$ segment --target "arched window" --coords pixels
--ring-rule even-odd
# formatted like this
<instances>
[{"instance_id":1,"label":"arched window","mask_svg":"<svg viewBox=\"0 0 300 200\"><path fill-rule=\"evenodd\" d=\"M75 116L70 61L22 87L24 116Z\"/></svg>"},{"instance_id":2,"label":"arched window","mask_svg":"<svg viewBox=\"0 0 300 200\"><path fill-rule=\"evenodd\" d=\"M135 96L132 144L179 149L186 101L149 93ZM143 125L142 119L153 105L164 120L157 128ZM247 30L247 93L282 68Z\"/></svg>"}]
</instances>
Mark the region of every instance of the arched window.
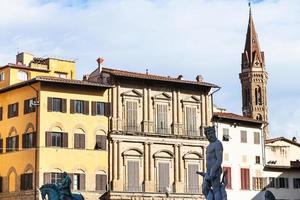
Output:
<instances>
[{"instance_id":1,"label":"arched window","mask_svg":"<svg viewBox=\"0 0 300 200\"><path fill-rule=\"evenodd\" d=\"M255 101L256 105L262 105L262 93L260 85L259 87L258 85L255 89Z\"/></svg>"},{"instance_id":2,"label":"arched window","mask_svg":"<svg viewBox=\"0 0 300 200\"><path fill-rule=\"evenodd\" d=\"M259 113L256 117L257 120L262 120L262 115L260 114Z\"/></svg>"},{"instance_id":3,"label":"arched window","mask_svg":"<svg viewBox=\"0 0 300 200\"><path fill-rule=\"evenodd\" d=\"M107 173L105 171L101 170L102 171L96 172L96 190L105 191L107 190Z\"/></svg>"},{"instance_id":4,"label":"arched window","mask_svg":"<svg viewBox=\"0 0 300 200\"><path fill-rule=\"evenodd\" d=\"M81 169L79 169L74 172L76 173L70 174L69 175L72 180L72 189L75 190L85 190L85 186L86 182L85 172Z\"/></svg>"},{"instance_id":5,"label":"arched window","mask_svg":"<svg viewBox=\"0 0 300 200\"><path fill-rule=\"evenodd\" d=\"M79 128L75 130L74 135L74 148L79 149L85 149L85 133L83 129Z\"/></svg>"},{"instance_id":6,"label":"arched window","mask_svg":"<svg viewBox=\"0 0 300 200\"><path fill-rule=\"evenodd\" d=\"M28 74L24 71L19 71L17 74L18 79L24 81L28 80Z\"/></svg>"},{"instance_id":7,"label":"arched window","mask_svg":"<svg viewBox=\"0 0 300 200\"><path fill-rule=\"evenodd\" d=\"M60 127L56 126L52 128L51 131L47 132L46 133L46 146L49 147L49 146L56 147L68 147L68 133L64 133Z\"/></svg>"}]
</instances>

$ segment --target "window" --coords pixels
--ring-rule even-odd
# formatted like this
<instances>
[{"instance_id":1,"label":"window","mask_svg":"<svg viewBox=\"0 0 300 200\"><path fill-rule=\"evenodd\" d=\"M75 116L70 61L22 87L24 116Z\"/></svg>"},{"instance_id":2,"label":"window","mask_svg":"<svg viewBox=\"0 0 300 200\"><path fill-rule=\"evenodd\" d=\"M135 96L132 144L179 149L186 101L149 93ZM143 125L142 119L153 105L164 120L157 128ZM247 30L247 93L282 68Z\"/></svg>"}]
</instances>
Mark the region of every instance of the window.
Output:
<instances>
[{"instance_id":1,"label":"window","mask_svg":"<svg viewBox=\"0 0 300 200\"><path fill-rule=\"evenodd\" d=\"M17 74L18 79L24 81L28 80L28 74L27 73L23 71L19 71Z\"/></svg>"},{"instance_id":2,"label":"window","mask_svg":"<svg viewBox=\"0 0 300 200\"><path fill-rule=\"evenodd\" d=\"M255 164L260 164L260 156L255 156Z\"/></svg>"},{"instance_id":3,"label":"window","mask_svg":"<svg viewBox=\"0 0 300 200\"><path fill-rule=\"evenodd\" d=\"M196 119L196 108L194 107L186 107L186 121L187 135L194 136L198 135L197 134Z\"/></svg>"},{"instance_id":4,"label":"window","mask_svg":"<svg viewBox=\"0 0 300 200\"><path fill-rule=\"evenodd\" d=\"M2 72L0 74L0 81L4 81L5 79L5 74L6 73Z\"/></svg>"},{"instance_id":5,"label":"window","mask_svg":"<svg viewBox=\"0 0 300 200\"><path fill-rule=\"evenodd\" d=\"M107 136L103 135L96 135L96 140L95 149L101 150L105 150L107 149L106 146Z\"/></svg>"},{"instance_id":6,"label":"window","mask_svg":"<svg viewBox=\"0 0 300 200\"><path fill-rule=\"evenodd\" d=\"M187 191L189 193L198 193L200 192L199 188L200 190L199 181L199 176L196 175L196 173L198 170L198 164L188 164L188 178L187 176L188 180Z\"/></svg>"},{"instance_id":7,"label":"window","mask_svg":"<svg viewBox=\"0 0 300 200\"><path fill-rule=\"evenodd\" d=\"M241 189L244 190L249 190L250 188L250 180L249 173L249 169L243 168L241 168Z\"/></svg>"},{"instance_id":8,"label":"window","mask_svg":"<svg viewBox=\"0 0 300 200\"><path fill-rule=\"evenodd\" d=\"M226 188L228 189L232 189L232 185L231 174L231 167L223 167L223 172L226 173L226 179L227 183Z\"/></svg>"},{"instance_id":9,"label":"window","mask_svg":"<svg viewBox=\"0 0 300 200\"><path fill-rule=\"evenodd\" d=\"M223 128L223 135L222 140L225 141L229 141L230 138L229 133L229 129L227 128Z\"/></svg>"},{"instance_id":10,"label":"window","mask_svg":"<svg viewBox=\"0 0 300 200\"><path fill-rule=\"evenodd\" d=\"M254 144L260 144L260 133L258 132L254 132Z\"/></svg>"},{"instance_id":11,"label":"window","mask_svg":"<svg viewBox=\"0 0 300 200\"><path fill-rule=\"evenodd\" d=\"M258 177L253 177L253 190L262 190L266 185L266 178Z\"/></svg>"},{"instance_id":12,"label":"window","mask_svg":"<svg viewBox=\"0 0 300 200\"><path fill-rule=\"evenodd\" d=\"M8 105L8 118L10 118L18 116L18 103L16 103Z\"/></svg>"},{"instance_id":13,"label":"window","mask_svg":"<svg viewBox=\"0 0 300 200\"><path fill-rule=\"evenodd\" d=\"M259 87L258 85L256 89L255 87L255 101L256 105L262 105L262 93L260 85Z\"/></svg>"},{"instance_id":14,"label":"window","mask_svg":"<svg viewBox=\"0 0 300 200\"><path fill-rule=\"evenodd\" d=\"M157 106L157 133L168 133L168 117L167 119L168 111L168 107L167 105L159 104Z\"/></svg>"},{"instance_id":15,"label":"window","mask_svg":"<svg viewBox=\"0 0 300 200\"><path fill-rule=\"evenodd\" d=\"M127 191L132 192L136 192L140 191L139 176L139 161L128 161L127 164Z\"/></svg>"},{"instance_id":16,"label":"window","mask_svg":"<svg viewBox=\"0 0 300 200\"><path fill-rule=\"evenodd\" d=\"M269 182L268 187L271 188L275 188L275 179L276 181L275 177L269 177Z\"/></svg>"},{"instance_id":17,"label":"window","mask_svg":"<svg viewBox=\"0 0 300 200\"><path fill-rule=\"evenodd\" d=\"M36 133L34 132L32 133L26 133L22 135L22 148L32 148L36 146L35 144L36 142Z\"/></svg>"},{"instance_id":18,"label":"window","mask_svg":"<svg viewBox=\"0 0 300 200\"><path fill-rule=\"evenodd\" d=\"M136 131L138 130L137 115L137 102L131 101L127 101L126 103L127 113L126 111L127 117L127 125L126 130L129 131Z\"/></svg>"},{"instance_id":19,"label":"window","mask_svg":"<svg viewBox=\"0 0 300 200\"><path fill-rule=\"evenodd\" d=\"M241 133L241 143L247 143L247 132L242 130L240 133Z\"/></svg>"},{"instance_id":20,"label":"window","mask_svg":"<svg viewBox=\"0 0 300 200\"><path fill-rule=\"evenodd\" d=\"M66 113L66 99L58 98L56 98L48 97L48 112L61 112Z\"/></svg>"},{"instance_id":21,"label":"window","mask_svg":"<svg viewBox=\"0 0 300 200\"><path fill-rule=\"evenodd\" d=\"M68 135L67 133L59 132L46 132L46 146L49 147L68 147Z\"/></svg>"},{"instance_id":22,"label":"window","mask_svg":"<svg viewBox=\"0 0 300 200\"><path fill-rule=\"evenodd\" d=\"M85 174L79 174L75 173L75 174L69 176L73 178L73 190L85 190Z\"/></svg>"},{"instance_id":23,"label":"window","mask_svg":"<svg viewBox=\"0 0 300 200\"><path fill-rule=\"evenodd\" d=\"M24 173L26 174L21 174L21 182L20 189L23 190L29 190L33 189L33 173Z\"/></svg>"},{"instance_id":24,"label":"window","mask_svg":"<svg viewBox=\"0 0 300 200\"><path fill-rule=\"evenodd\" d=\"M6 152L10 152L19 150L18 149L19 143L19 136L13 136L15 137L10 137L6 138Z\"/></svg>"},{"instance_id":25,"label":"window","mask_svg":"<svg viewBox=\"0 0 300 200\"><path fill-rule=\"evenodd\" d=\"M60 183L60 182L62 178L62 173L50 173L51 175L51 179L50 180L52 184L56 184Z\"/></svg>"},{"instance_id":26,"label":"window","mask_svg":"<svg viewBox=\"0 0 300 200\"><path fill-rule=\"evenodd\" d=\"M293 181L293 185L295 189L300 189L300 178L294 178Z\"/></svg>"},{"instance_id":27,"label":"window","mask_svg":"<svg viewBox=\"0 0 300 200\"><path fill-rule=\"evenodd\" d=\"M24 101L24 114L31 113L31 112L35 112L35 108L36 108L34 104L36 100L35 98L31 98L33 99L28 99Z\"/></svg>"},{"instance_id":28,"label":"window","mask_svg":"<svg viewBox=\"0 0 300 200\"><path fill-rule=\"evenodd\" d=\"M76 113L88 115L89 113L89 101L77 100L71 100L70 103L70 113Z\"/></svg>"},{"instance_id":29,"label":"window","mask_svg":"<svg viewBox=\"0 0 300 200\"><path fill-rule=\"evenodd\" d=\"M83 133L84 134L80 133L75 133L74 136L74 148L77 149L85 149L85 134Z\"/></svg>"},{"instance_id":30,"label":"window","mask_svg":"<svg viewBox=\"0 0 300 200\"><path fill-rule=\"evenodd\" d=\"M169 167L169 163L165 163L162 162L158 163L158 182L159 180L158 187L158 192L162 192L163 193L167 191L170 185L170 180Z\"/></svg>"},{"instance_id":31,"label":"window","mask_svg":"<svg viewBox=\"0 0 300 200\"><path fill-rule=\"evenodd\" d=\"M106 191L107 179L107 175L105 174L96 174L96 190Z\"/></svg>"},{"instance_id":32,"label":"window","mask_svg":"<svg viewBox=\"0 0 300 200\"><path fill-rule=\"evenodd\" d=\"M276 178L276 188L287 188L285 189L289 188L289 185L288 178Z\"/></svg>"},{"instance_id":33,"label":"window","mask_svg":"<svg viewBox=\"0 0 300 200\"><path fill-rule=\"evenodd\" d=\"M0 107L0 121L4 120L3 119L3 107Z\"/></svg>"}]
</instances>

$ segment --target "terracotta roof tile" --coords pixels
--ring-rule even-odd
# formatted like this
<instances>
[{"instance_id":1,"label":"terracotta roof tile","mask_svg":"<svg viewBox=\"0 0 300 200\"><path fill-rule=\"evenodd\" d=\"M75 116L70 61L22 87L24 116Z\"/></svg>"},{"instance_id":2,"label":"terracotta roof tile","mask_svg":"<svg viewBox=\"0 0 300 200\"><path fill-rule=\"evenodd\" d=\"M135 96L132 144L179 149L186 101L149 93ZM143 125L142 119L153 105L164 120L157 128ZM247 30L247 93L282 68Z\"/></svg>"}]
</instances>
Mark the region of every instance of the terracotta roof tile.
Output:
<instances>
[{"instance_id":1,"label":"terracotta roof tile","mask_svg":"<svg viewBox=\"0 0 300 200\"><path fill-rule=\"evenodd\" d=\"M219 88L217 85L205 82L200 82L188 80L184 80L172 77L167 76L163 76L145 73L132 72L121 70L114 69L108 68L103 68L102 71L113 75L116 76L126 77L131 78L145 79L152 80L164 81L169 82L173 82L185 84L190 84L203 86Z\"/></svg>"},{"instance_id":2,"label":"terracotta roof tile","mask_svg":"<svg viewBox=\"0 0 300 200\"><path fill-rule=\"evenodd\" d=\"M247 117L242 116L237 114L226 112L214 112L214 117L223 118L235 120L249 122L258 123L262 124L266 122L264 122L259 120L257 120Z\"/></svg>"},{"instance_id":3,"label":"terracotta roof tile","mask_svg":"<svg viewBox=\"0 0 300 200\"><path fill-rule=\"evenodd\" d=\"M284 141L297 146L300 147L300 143L293 141L284 137L276 137L278 138L273 138L266 140L266 144L274 143L275 142L280 141Z\"/></svg>"}]
</instances>

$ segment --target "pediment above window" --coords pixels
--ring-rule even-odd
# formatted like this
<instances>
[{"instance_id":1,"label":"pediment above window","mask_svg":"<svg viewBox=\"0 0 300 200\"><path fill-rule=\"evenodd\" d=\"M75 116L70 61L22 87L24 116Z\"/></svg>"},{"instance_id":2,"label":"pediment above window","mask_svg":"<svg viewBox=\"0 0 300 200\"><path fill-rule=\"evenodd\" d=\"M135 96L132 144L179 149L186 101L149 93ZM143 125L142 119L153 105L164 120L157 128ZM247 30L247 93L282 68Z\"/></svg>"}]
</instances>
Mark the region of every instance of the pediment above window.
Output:
<instances>
[{"instance_id":1,"label":"pediment above window","mask_svg":"<svg viewBox=\"0 0 300 200\"><path fill-rule=\"evenodd\" d=\"M171 100L171 96L168 94L164 92L163 93L153 96L152 99L157 100L165 100L170 101Z\"/></svg>"},{"instance_id":2,"label":"pediment above window","mask_svg":"<svg viewBox=\"0 0 300 200\"><path fill-rule=\"evenodd\" d=\"M134 89L132 90L130 90L122 93L121 96L124 97L124 96L131 97L135 97L139 98L143 96L142 93L141 93L138 91Z\"/></svg>"},{"instance_id":3,"label":"pediment above window","mask_svg":"<svg viewBox=\"0 0 300 200\"><path fill-rule=\"evenodd\" d=\"M190 97L183 99L182 100L183 103L187 102L188 103L201 103L201 102L200 98L199 98L195 96L190 96Z\"/></svg>"}]
</instances>

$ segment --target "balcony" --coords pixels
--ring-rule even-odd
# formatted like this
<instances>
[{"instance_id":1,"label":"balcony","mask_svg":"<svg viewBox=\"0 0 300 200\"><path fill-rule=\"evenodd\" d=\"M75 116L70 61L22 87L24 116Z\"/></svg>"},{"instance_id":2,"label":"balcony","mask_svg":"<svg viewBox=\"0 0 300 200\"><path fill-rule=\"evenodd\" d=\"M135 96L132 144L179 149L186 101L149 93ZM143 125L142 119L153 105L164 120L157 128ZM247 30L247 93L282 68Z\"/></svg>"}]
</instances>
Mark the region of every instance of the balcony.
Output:
<instances>
[{"instance_id":1,"label":"balcony","mask_svg":"<svg viewBox=\"0 0 300 200\"><path fill-rule=\"evenodd\" d=\"M127 192L144 192L142 185L128 184L129 185L124 185L124 191Z\"/></svg>"},{"instance_id":2,"label":"balcony","mask_svg":"<svg viewBox=\"0 0 300 200\"><path fill-rule=\"evenodd\" d=\"M137 132L141 132L141 126L136 124L136 125L129 124L131 125L129 125L127 124L123 126L123 130L129 133L132 132L132 133Z\"/></svg>"}]
</instances>

